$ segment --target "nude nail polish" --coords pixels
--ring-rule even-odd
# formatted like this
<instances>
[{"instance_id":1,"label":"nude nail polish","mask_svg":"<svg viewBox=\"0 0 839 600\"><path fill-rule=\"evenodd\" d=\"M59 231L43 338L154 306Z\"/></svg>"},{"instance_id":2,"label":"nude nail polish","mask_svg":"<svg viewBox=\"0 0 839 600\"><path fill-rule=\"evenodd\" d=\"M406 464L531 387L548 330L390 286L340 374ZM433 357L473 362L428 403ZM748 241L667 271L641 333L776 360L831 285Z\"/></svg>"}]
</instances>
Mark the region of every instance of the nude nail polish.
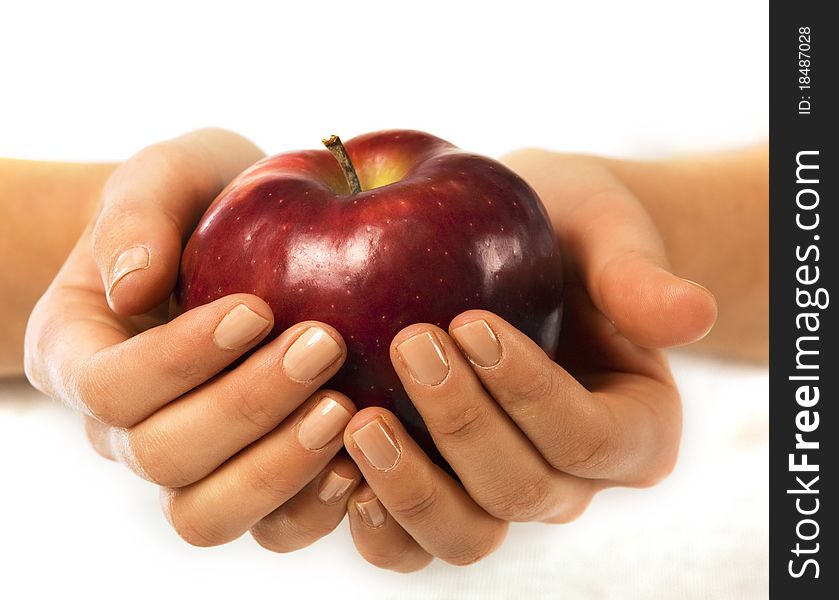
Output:
<instances>
[{"instance_id":1,"label":"nude nail polish","mask_svg":"<svg viewBox=\"0 0 839 600\"><path fill-rule=\"evenodd\" d=\"M400 343L396 349L406 364L413 379L420 383L427 385L438 385L444 381L449 371L449 366L444 351L431 332L422 332Z\"/></svg>"},{"instance_id":2,"label":"nude nail polish","mask_svg":"<svg viewBox=\"0 0 839 600\"><path fill-rule=\"evenodd\" d=\"M350 478L346 478L339 475L334 471L330 471L321 481L317 494L320 501L326 504L331 504L336 502L346 495L346 494L353 485L354 479Z\"/></svg>"},{"instance_id":3,"label":"nude nail polish","mask_svg":"<svg viewBox=\"0 0 839 600\"><path fill-rule=\"evenodd\" d=\"M386 427L381 419L375 419L353 433L352 438L369 463L378 470L389 470L395 466L401 455L401 451L395 440L393 435Z\"/></svg>"},{"instance_id":4,"label":"nude nail polish","mask_svg":"<svg viewBox=\"0 0 839 600\"><path fill-rule=\"evenodd\" d=\"M377 498L374 498L370 500L356 502L356 508L364 523L371 527L378 527L385 523L385 513L383 507Z\"/></svg>"},{"instance_id":5,"label":"nude nail polish","mask_svg":"<svg viewBox=\"0 0 839 600\"><path fill-rule=\"evenodd\" d=\"M341 356L342 350L339 344L325 331L318 327L309 327L288 349L283 360L283 366L288 376L297 381L304 382L309 381L324 371Z\"/></svg>"},{"instance_id":6,"label":"nude nail polish","mask_svg":"<svg viewBox=\"0 0 839 600\"><path fill-rule=\"evenodd\" d=\"M298 429L298 439L302 446L310 450L315 450L325 446L342 432L351 418L351 414L339 403L330 398L323 398L318 404L305 415Z\"/></svg>"},{"instance_id":7,"label":"nude nail polish","mask_svg":"<svg viewBox=\"0 0 839 600\"><path fill-rule=\"evenodd\" d=\"M491 367L498 363L501 357L501 346L494 332L484 320L476 320L458 327L452 330L452 335L473 363L482 367Z\"/></svg>"},{"instance_id":8,"label":"nude nail polish","mask_svg":"<svg viewBox=\"0 0 839 600\"><path fill-rule=\"evenodd\" d=\"M265 330L270 321L250 309L244 304L238 304L225 315L216 327L213 333L213 340L220 349L234 350L242 348L252 341Z\"/></svg>"},{"instance_id":9,"label":"nude nail polish","mask_svg":"<svg viewBox=\"0 0 839 600\"><path fill-rule=\"evenodd\" d=\"M148 249L143 246L136 246L123 251L116 260L112 268L107 292L109 297L118 283L131 272L148 268L150 264L150 257Z\"/></svg>"}]
</instances>

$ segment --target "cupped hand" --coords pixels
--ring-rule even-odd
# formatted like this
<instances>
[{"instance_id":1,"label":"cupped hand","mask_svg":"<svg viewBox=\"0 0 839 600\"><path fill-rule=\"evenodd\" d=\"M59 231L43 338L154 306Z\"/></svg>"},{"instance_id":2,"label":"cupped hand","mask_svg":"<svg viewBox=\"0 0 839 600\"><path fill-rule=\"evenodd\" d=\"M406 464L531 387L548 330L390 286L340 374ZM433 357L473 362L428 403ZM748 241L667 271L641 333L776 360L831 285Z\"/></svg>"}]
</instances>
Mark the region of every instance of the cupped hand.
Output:
<instances>
[{"instance_id":1,"label":"cupped hand","mask_svg":"<svg viewBox=\"0 0 839 600\"><path fill-rule=\"evenodd\" d=\"M347 494L361 481L357 467L340 451L343 431L356 409L343 394L318 389L341 367L347 350L339 333L324 323L306 322L295 325L234 367L228 368L263 339L273 327L272 310L259 298L245 293L228 296L167 321L167 302L175 283L182 244L209 203L233 177L263 155L246 139L222 130L201 130L145 149L120 166L105 185L100 214L88 228L30 317L26 333L25 362L27 376L38 389L86 414L88 438L100 455L123 462L140 476L162 486L163 509L176 531L190 543L204 546L225 543L250 530L260 543L277 551L290 551L310 544L336 527L345 514Z\"/></svg>"},{"instance_id":2,"label":"cupped hand","mask_svg":"<svg viewBox=\"0 0 839 600\"><path fill-rule=\"evenodd\" d=\"M474 563L500 546L509 521L567 522L582 514L596 492L611 486L650 486L673 470L681 432L681 403L662 348L690 343L706 335L716 319L716 303L709 290L671 274L660 236L639 201L598 162L537 152L508 156L507 163L531 183L545 203L564 252L566 279L564 324L556 360L497 315L476 309L456 316L446 331L427 323L404 328L392 342L390 359L441 452L459 478L459 483L429 460L391 412L377 408L363 409L352 418L344 434L345 446L367 480L350 496L350 525L358 551L372 564L398 571L415 571L437 557L454 564Z\"/></svg>"}]
</instances>

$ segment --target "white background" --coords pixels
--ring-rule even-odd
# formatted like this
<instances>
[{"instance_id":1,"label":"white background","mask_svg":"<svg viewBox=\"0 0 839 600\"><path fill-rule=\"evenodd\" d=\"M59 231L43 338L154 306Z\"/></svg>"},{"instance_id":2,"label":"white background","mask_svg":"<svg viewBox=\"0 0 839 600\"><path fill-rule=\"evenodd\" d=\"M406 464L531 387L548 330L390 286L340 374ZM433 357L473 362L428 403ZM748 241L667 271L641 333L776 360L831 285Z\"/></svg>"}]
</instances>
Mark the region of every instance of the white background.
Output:
<instances>
[{"instance_id":1,"label":"white background","mask_svg":"<svg viewBox=\"0 0 839 600\"><path fill-rule=\"evenodd\" d=\"M766 3L754 0L689 2L449 2L281 2L3 3L0 8L0 156L69 160L118 160L152 142L207 124L228 127L247 135L269 152L316 146L322 136L336 132L345 138L377 128L421 128L469 149L494 156L526 144L562 150L642 157L751 144L768 136L768 16ZM79 419L28 390L24 382L0 383L0 598L24 598L83 591L89 598L249 597L564 598L761 598L767 594L767 371L677 354L673 367L684 391L686 423L682 457L675 475L653 490L611 490L601 495L582 519L568 526L515 526L505 547L484 562L464 570L437 564L419 574L400 576L370 568L354 553L346 527L307 550L287 556L269 554L247 538L217 549L192 549L174 536L157 510L157 491L118 466L101 461L85 444Z\"/></svg>"}]
</instances>

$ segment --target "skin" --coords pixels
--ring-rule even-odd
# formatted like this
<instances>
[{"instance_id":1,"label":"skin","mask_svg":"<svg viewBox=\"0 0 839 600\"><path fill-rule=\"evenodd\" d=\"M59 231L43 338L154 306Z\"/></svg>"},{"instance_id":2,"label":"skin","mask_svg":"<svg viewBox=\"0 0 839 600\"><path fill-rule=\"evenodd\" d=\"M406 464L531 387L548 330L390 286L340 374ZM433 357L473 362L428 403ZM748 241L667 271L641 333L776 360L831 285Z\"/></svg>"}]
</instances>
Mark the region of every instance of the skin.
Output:
<instances>
[{"instance_id":1,"label":"skin","mask_svg":"<svg viewBox=\"0 0 839 600\"><path fill-rule=\"evenodd\" d=\"M443 325L466 309L480 307L502 315L553 355L558 340L562 299L562 268L554 236L537 196L518 176L496 161L465 152L438 138L417 131L394 130L358 136L346 142L346 149L359 168L362 191L352 195L336 160L327 150L291 152L265 158L235 178L204 214L184 250L176 296L185 311L234 292L249 291L267 301L277 318L268 340L302 319L316 319L333 325L347 340L348 356L345 366L329 385L355 399L359 407L381 406L394 412L426 452L439 456L390 363L388 342L407 324L420 320ZM499 265L499 256L506 257L503 269Z\"/></svg>"},{"instance_id":2,"label":"skin","mask_svg":"<svg viewBox=\"0 0 839 600\"><path fill-rule=\"evenodd\" d=\"M760 240L767 199L757 182L765 171L765 151L748 153L735 161L749 176L730 175L755 185L727 183L721 174L733 157L719 157L719 181L705 169L685 170L676 161L620 169L606 160L529 151L504 159L538 191L565 246L568 315L556 362L496 314L467 310L442 328L430 323L408 325L391 342L391 362L439 447L463 485L435 466L389 411L374 406L356 412L350 398L320 387L344 359L346 347L336 330L318 323L341 347L341 356L320 375L305 383L289 379L280 365L290 344L311 323L295 325L233 369L223 370L262 338L232 352L207 342L227 309L241 303L274 324L262 299L245 294L220 299L167 322L158 304L172 292L182 242L202 211L228 180L262 155L251 143L225 131L204 130L144 150L118 168L104 187L101 213L87 229L28 320L25 357L26 374L38 388L88 413L88 433L95 448L161 485L164 512L180 535L195 545L221 544L250 530L259 543L272 550L289 551L309 544L333 529L347 511L357 550L371 563L400 572L416 570L437 557L454 564L472 564L501 545L509 521L567 522L580 514L596 491L612 485L647 486L661 479L674 467L680 432L680 405L662 348L694 342L707 334L718 313L712 293L673 274L695 277L702 261L679 243L679 230L659 232L658 228L676 222L704 185L716 184L705 205L716 206L717 223L730 217L732 203L742 207L743 238ZM735 325L757 309L725 301L753 288L761 289L765 247L750 248L740 256L753 278L734 279L715 272L744 239L707 245L707 285L716 293L728 327L719 339L737 339L737 356L765 357L766 322L738 331ZM302 447L296 434L304 414L324 393L340 402L350 416L341 434L315 452ZM430 386L414 381L397 348L402 341L420 332L432 332L450 363L443 382ZM455 328L478 318L488 322L502 346L501 359L490 367L477 367L457 344ZM378 469L362 453L353 434L376 419L389 431L400 452L392 468ZM106 298L115 256L140 242L153 248L148 268L126 275ZM327 505L317 498L317 485L332 470L353 481L341 500ZM641 188L638 179L674 177L680 185L658 200L635 196ZM358 502L380 504L385 520L374 528L361 519ZM696 221L699 239L716 239L711 217ZM162 392L153 398L139 392L150 379ZM222 436L229 460L208 442ZM204 426L183 427L194 418Z\"/></svg>"}]
</instances>

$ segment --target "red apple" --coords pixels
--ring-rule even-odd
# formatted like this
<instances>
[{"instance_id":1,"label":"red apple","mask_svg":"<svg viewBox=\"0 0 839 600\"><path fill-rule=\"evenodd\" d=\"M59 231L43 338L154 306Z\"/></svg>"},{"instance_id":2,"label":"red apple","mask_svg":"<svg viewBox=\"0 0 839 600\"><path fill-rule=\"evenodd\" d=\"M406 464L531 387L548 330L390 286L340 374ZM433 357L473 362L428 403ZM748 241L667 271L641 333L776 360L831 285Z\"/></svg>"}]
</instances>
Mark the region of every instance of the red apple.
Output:
<instances>
[{"instance_id":1,"label":"red apple","mask_svg":"<svg viewBox=\"0 0 839 600\"><path fill-rule=\"evenodd\" d=\"M409 324L428 321L445 329L452 318L466 309L481 308L497 313L533 339L551 356L556 351L562 312L562 270L556 242L545 211L535 192L517 175L495 160L460 150L446 141L418 131L392 130L355 137L343 146L333 137L331 150L306 150L264 158L238 176L212 203L190 238L183 255L176 297L183 311L238 291L257 294L272 307L276 321L268 341L296 322L313 319L331 324L345 337L349 358L329 386L347 394L359 408L376 405L391 409L435 460L442 462L420 418L403 389L389 359L389 344L396 333Z\"/></svg>"}]
</instances>

